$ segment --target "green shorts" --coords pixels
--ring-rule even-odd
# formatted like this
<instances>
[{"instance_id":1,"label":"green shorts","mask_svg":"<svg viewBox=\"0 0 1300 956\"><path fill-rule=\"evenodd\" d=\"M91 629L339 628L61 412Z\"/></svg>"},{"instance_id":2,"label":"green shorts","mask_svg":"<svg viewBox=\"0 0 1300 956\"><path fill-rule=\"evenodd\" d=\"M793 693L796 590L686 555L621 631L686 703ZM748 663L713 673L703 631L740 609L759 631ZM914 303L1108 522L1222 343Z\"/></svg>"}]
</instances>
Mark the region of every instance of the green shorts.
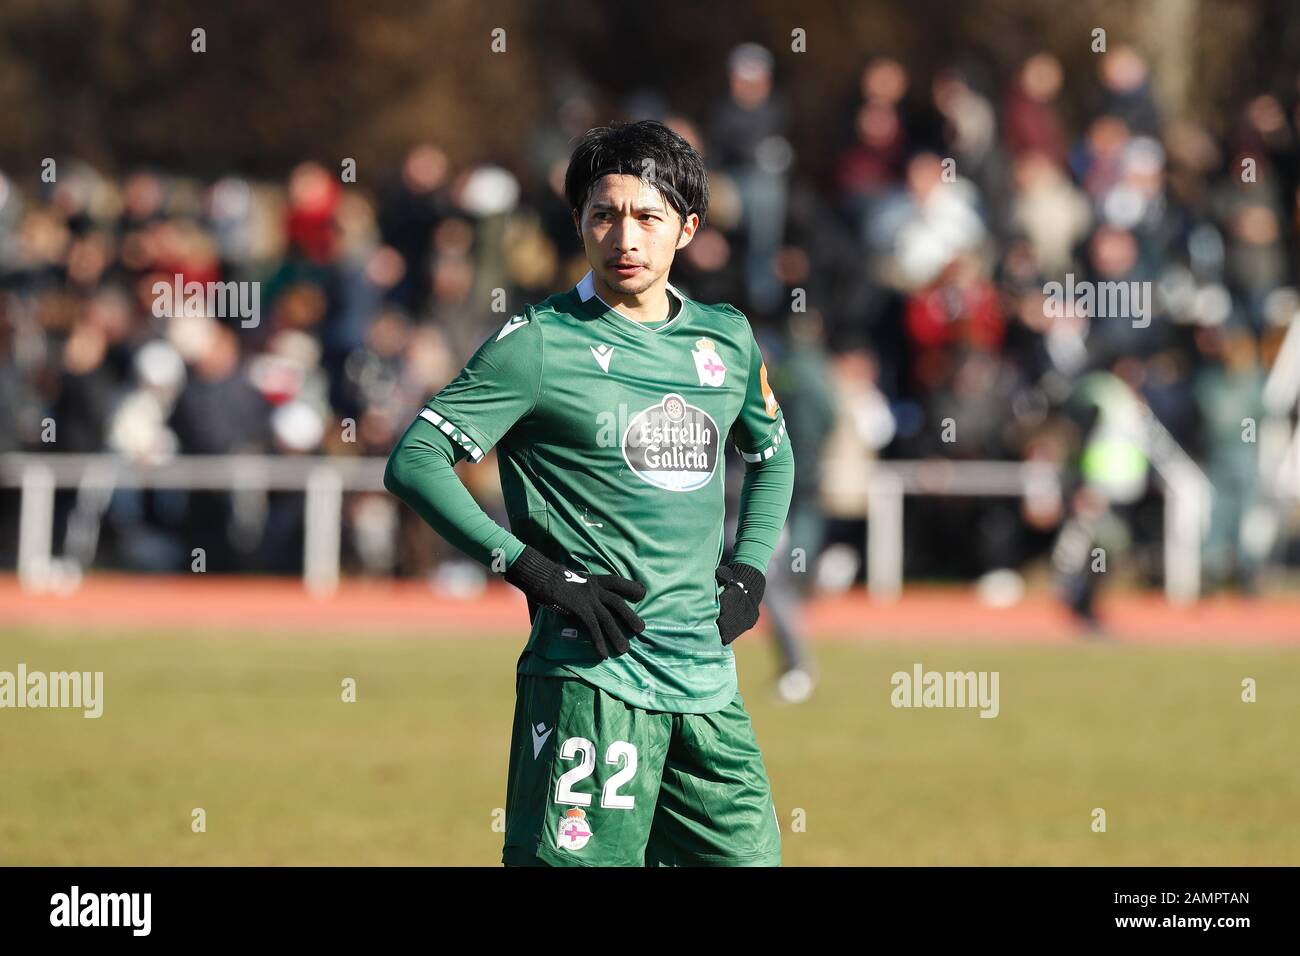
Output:
<instances>
[{"instance_id":1,"label":"green shorts","mask_svg":"<svg viewBox=\"0 0 1300 956\"><path fill-rule=\"evenodd\" d=\"M509 768L503 862L508 865L595 866L780 866L780 833L768 778L741 695L715 714L685 714L640 710L579 679L519 674Z\"/></svg>"}]
</instances>

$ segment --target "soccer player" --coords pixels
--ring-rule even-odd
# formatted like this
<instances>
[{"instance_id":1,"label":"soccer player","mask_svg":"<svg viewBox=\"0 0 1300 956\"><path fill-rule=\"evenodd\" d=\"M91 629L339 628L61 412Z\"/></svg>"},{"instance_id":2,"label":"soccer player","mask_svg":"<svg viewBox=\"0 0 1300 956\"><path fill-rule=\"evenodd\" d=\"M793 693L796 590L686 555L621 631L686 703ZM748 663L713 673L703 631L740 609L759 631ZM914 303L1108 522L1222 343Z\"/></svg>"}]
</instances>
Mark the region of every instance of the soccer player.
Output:
<instances>
[{"instance_id":1,"label":"soccer player","mask_svg":"<svg viewBox=\"0 0 1300 956\"><path fill-rule=\"evenodd\" d=\"M790 503L794 471L790 440L746 316L731 306L696 303L667 282L673 259L702 225L710 196L702 158L683 138L659 123L647 121L592 129L575 146L564 188L592 270L575 287L524 309L485 341L457 377L428 402L390 456L384 484L455 545L527 594L532 630L517 665L515 713L509 765L503 862L508 865L780 865L779 827L766 770L737 685L732 642L757 622L769 563ZM509 532L484 514L451 469L466 456L476 462L496 446ZM729 437L746 467L733 552L724 564L724 445Z\"/></svg>"}]
</instances>

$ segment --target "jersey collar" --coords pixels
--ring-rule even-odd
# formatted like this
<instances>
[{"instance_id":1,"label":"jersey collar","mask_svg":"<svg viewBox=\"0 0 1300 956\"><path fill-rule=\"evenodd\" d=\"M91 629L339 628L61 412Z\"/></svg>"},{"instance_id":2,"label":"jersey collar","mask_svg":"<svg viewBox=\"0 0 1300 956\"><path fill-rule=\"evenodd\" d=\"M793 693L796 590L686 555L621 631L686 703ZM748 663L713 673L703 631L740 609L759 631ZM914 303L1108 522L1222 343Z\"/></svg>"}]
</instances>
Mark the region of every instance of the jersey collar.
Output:
<instances>
[{"instance_id":1,"label":"jersey collar","mask_svg":"<svg viewBox=\"0 0 1300 956\"><path fill-rule=\"evenodd\" d=\"M646 324L633 319L607 303L597 293L594 286L594 272L589 270L585 276L573 289L580 302L594 309L598 305L603 307L607 314L611 313L619 318L625 323L634 326L642 332L648 334L656 334L664 332L676 325L686 311L685 296L670 283L666 283L666 289L670 295L676 297L679 302L678 313L665 323L654 329L647 328Z\"/></svg>"}]
</instances>

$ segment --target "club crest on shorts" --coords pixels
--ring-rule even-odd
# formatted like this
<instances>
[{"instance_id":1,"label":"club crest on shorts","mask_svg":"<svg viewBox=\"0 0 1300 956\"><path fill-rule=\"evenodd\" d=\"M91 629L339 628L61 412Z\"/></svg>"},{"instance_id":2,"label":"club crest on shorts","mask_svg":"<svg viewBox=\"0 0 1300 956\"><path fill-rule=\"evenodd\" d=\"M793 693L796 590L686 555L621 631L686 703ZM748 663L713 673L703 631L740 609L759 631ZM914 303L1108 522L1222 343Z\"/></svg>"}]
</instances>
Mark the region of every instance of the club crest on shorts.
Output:
<instances>
[{"instance_id":1,"label":"club crest on shorts","mask_svg":"<svg viewBox=\"0 0 1300 956\"><path fill-rule=\"evenodd\" d=\"M585 811L580 808L575 807L569 809L561 818L558 828L557 837L557 848L573 851L581 850L586 845L593 835L591 828L587 822Z\"/></svg>"},{"instance_id":2,"label":"club crest on shorts","mask_svg":"<svg viewBox=\"0 0 1300 956\"><path fill-rule=\"evenodd\" d=\"M714 342L706 336L695 342L695 348L692 353L701 385L720 387L724 381L726 368L717 352Z\"/></svg>"}]
</instances>

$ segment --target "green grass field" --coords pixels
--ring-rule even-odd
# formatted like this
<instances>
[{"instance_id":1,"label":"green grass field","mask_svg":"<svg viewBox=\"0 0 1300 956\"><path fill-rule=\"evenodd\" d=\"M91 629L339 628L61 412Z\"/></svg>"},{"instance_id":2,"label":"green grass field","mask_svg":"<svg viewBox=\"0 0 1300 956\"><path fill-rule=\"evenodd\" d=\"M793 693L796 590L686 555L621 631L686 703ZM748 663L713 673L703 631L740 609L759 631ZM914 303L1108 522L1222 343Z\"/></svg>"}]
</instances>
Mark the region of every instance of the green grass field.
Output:
<instances>
[{"instance_id":1,"label":"green grass field","mask_svg":"<svg viewBox=\"0 0 1300 956\"><path fill-rule=\"evenodd\" d=\"M944 865L1023 864L1300 864L1300 653L1290 650L1183 647L894 645L824 642L816 646L823 681L811 702L781 705L769 693L770 645L753 635L738 644L742 687L772 777L788 865L859 864ZM212 634L97 636L0 631L0 670L104 670L104 717L84 720L79 711L0 710L0 863L142 865L323 864L498 865L501 840L493 815L503 805L516 640ZM1000 671L1001 715L982 720L974 710L904 710L890 706L890 675L919 661L928 669ZM1258 681L1258 703L1241 702L1241 680ZM357 680L357 703L339 700L344 677ZM1094 807L1107 811L1107 833L1090 829ZM206 810L206 833L191 832L191 810Z\"/></svg>"}]
</instances>

